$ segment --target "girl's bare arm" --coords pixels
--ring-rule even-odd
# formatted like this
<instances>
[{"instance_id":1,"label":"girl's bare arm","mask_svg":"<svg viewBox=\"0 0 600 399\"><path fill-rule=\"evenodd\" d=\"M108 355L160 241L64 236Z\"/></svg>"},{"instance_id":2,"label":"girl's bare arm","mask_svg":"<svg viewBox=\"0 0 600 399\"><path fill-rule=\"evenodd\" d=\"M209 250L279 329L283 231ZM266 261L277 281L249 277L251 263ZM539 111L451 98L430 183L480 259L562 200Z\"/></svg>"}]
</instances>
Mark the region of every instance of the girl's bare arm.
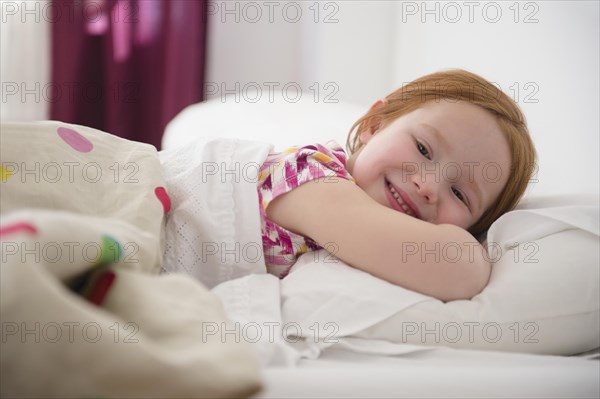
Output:
<instances>
[{"instance_id":1,"label":"girl's bare arm","mask_svg":"<svg viewBox=\"0 0 600 399\"><path fill-rule=\"evenodd\" d=\"M484 249L470 233L454 225L435 225L398 212L377 203L356 185L344 179L329 177L308 182L273 200L267 208L267 215L270 220L293 232L309 237L350 265L387 281L414 291L446 301L471 298L485 287L489 279L492 265L484 257Z\"/></svg>"}]
</instances>

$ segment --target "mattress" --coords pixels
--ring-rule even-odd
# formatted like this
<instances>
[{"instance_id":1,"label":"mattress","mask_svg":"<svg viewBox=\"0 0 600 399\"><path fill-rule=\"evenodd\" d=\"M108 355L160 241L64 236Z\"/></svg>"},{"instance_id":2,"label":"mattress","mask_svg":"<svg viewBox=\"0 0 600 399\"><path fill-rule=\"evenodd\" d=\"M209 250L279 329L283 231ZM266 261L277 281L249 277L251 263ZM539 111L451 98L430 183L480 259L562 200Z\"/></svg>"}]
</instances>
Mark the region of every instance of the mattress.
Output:
<instances>
[{"instance_id":1,"label":"mattress","mask_svg":"<svg viewBox=\"0 0 600 399\"><path fill-rule=\"evenodd\" d=\"M398 356L381 356L356 353L335 348L325 349L317 360L302 359L297 368L268 368L263 370L264 389L254 399L278 398L431 398L435 397L458 398L598 398L600 394L600 361L591 354L570 357L439 348L429 351L420 351Z\"/></svg>"}]
</instances>

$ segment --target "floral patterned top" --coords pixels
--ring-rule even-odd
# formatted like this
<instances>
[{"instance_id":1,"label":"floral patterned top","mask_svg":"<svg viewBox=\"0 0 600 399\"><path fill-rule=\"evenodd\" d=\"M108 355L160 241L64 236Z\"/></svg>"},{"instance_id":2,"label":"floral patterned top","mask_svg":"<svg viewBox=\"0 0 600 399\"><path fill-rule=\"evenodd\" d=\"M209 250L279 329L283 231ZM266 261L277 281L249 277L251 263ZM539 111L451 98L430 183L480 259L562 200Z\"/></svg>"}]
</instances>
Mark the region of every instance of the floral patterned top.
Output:
<instances>
[{"instance_id":1,"label":"floral patterned top","mask_svg":"<svg viewBox=\"0 0 600 399\"><path fill-rule=\"evenodd\" d=\"M267 218L266 209L270 202L279 196L305 183L319 178L335 176L355 182L353 178L346 169L346 154L342 148L337 142L330 140L324 145L318 144L289 148L281 152L271 152L259 170L258 189L264 257L268 272L282 278L286 276L298 257L304 253L322 248L316 242L309 238L294 233L276 224Z\"/></svg>"}]
</instances>

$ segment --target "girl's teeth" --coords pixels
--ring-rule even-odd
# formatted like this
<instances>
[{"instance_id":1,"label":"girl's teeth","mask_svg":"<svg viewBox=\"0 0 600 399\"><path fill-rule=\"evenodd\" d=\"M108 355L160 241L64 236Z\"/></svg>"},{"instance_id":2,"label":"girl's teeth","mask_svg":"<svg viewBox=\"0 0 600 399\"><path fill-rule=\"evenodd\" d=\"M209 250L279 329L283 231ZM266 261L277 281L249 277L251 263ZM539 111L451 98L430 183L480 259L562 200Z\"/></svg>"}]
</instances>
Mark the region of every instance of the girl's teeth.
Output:
<instances>
[{"instance_id":1,"label":"girl's teeth","mask_svg":"<svg viewBox=\"0 0 600 399\"><path fill-rule=\"evenodd\" d=\"M411 209L405 204L399 195L390 183L388 183L388 186L393 196L394 197L405 212L406 213L410 215L414 215Z\"/></svg>"}]
</instances>

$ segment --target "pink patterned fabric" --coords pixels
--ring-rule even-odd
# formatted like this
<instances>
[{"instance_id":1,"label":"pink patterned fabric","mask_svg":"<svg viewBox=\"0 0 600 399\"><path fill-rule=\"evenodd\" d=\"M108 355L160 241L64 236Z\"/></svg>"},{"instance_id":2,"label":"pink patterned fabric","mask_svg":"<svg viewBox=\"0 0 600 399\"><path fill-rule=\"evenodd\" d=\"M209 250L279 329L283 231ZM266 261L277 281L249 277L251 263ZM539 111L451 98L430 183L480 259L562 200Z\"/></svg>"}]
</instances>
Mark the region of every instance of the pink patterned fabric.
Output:
<instances>
[{"instance_id":1,"label":"pink patterned fabric","mask_svg":"<svg viewBox=\"0 0 600 399\"><path fill-rule=\"evenodd\" d=\"M337 142L330 140L324 145L318 144L289 148L281 152L271 152L259 171L258 190L260 208L263 248L268 272L282 278L286 276L296 260L301 254L321 248L316 242L309 238L294 233L276 224L267 218L266 209L270 202L279 196L309 181L324 177L340 177L354 182L353 178L346 169L346 154L342 148Z\"/></svg>"}]
</instances>

